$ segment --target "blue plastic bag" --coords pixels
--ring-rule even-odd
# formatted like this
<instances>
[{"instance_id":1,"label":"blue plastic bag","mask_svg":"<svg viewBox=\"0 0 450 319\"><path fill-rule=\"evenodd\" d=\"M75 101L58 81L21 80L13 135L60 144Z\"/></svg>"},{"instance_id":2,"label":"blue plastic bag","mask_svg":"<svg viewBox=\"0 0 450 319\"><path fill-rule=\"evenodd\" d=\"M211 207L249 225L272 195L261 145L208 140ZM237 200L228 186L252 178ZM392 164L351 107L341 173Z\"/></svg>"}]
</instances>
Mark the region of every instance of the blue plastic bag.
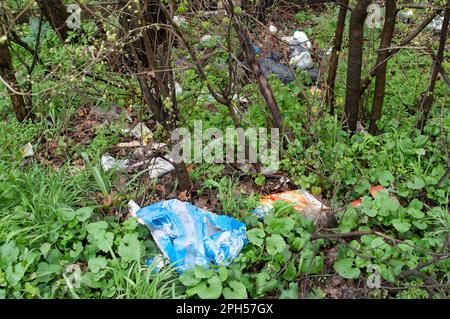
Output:
<instances>
[{"instance_id":1,"label":"blue plastic bag","mask_svg":"<svg viewBox=\"0 0 450 319\"><path fill-rule=\"evenodd\" d=\"M177 267L178 272L182 272L197 265L208 267L212 264L221 265L226 265L236 258L243 247L247 244L245 224L228 216L217 215L196 207L192 204L174 199L153 204L137 211L136 216L142 219L150 230L155 241L164 256Z\"/></svg>"}]
</instances>

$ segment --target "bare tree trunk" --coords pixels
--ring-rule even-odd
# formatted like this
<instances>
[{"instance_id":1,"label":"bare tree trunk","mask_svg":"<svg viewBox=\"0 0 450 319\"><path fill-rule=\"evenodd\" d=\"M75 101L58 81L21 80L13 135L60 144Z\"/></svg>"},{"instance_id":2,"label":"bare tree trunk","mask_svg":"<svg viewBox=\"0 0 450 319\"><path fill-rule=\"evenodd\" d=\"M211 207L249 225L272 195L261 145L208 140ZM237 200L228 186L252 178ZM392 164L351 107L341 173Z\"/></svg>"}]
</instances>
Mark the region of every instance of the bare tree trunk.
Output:
<instances>
[{"instance_id":1,"label":"bare tree trunk","mask_svg":"<svg viewBox=\"0 0 450 319\"><path fill-rule=\"evenodd\" d=\"M447 37L449 23L450 13L450 8L448 7L450 4L450 0L447 0L447 8L445 11L445 15L440 34L440 38L438 50L436 57L437 61L433 61L431 75L427 90L424 93L420 105L420 111L421 113L416 126L419 129L423 132L424 127L428 118L434 99L433 91L434 91L438 73L439 73L439 68L438 64L443 62L443 54L444 54Z\"/></svg>"},{"instance_id":2,"label":"bare tree trunk","mask_svg":"<svg viewBox=\"0 0 450 319\"><path fill-rule=\"evenodd\" d=\"M234 16L236 18L233 22L233 26L236 32L244 57L245 61L251 69L259 85L260 91L268 106L272 116L275 126L279 129L281 134L286 136L289 143L295 140L293 132L285 129L283 118L280 110L266 77L263 73L257 60L255 50L251 43L248 31L242 20ZM232 0L227 0L227 10L229 15L233 17L234 4Z\"/></svg>"},{"instance_id":3,"label":"bare tree trunk","mask_svg":"<svg viewBox=\"0 0 450 319\"><path fill-rule=\"evenodd\" d=\"M7 39L0 42L0 75L10 88L8 88L9 94L16 117L18 121L22 122L27 116L25 100L23 96L15 93L11 89L11 88L16 91L20 91L18 83L14 72L12 60L9 48L9 40ZM1 5L0 8L0 38L3 36L8 36L7 28L9 24L7 12L4 12L5 8Z\"/></svg>"},{"instance_id":4,"label":"bare tree trunk","mask_svg":"<svg viewBox=\"0 0 450 319\"><path fill-rule=\"evenodd\" d=\"M11 57L9 50L8 43L6 42L0 45L0 75L10 86L16 90L18 89L18 85L13 68ZM23 96L10 92L10 96L14 111L16 115L17 120L21 122L25 119L27 114L26 110L25 103Z\"/></svg>"},{"instance_id":5,"label":"bare tree trunk","mask_svg":"<svg viewBox=\"0 0 450 319\"><path fill-rule=\"evenodd\" d=\"M336 76L338 64L339 54L341 50L342 44L343 35L345 27L345 21L347 10L348 0L342 0L343 6L340 7L338 19L336 28L335 33L334 43L331 55L329 68L327 82L327 86L326 97L330 110L330 114L334 115L335 92L334 92Z\"/></svg>"},{"instance_id":6,"label":"bare tree trunk","mask_svg":"<svg viewBox=\"0 0 450 319\"><path fill-rule=\"evenodd\" d=\"M131 59L127 57L127 63L131 72L135 72L139 82L144 101L148 106L152 112L154 117L165 129L170 134L175 126L178 117L176 104L177 104L173 78L170 73L172 69L170 56L172 47L170 41L167 30L158 26L167 24L166 16L161 12L157 0L133 2L131 7L128 6L130 0L119 0L119 7L123 10L120 17L120 24L122 28L122 36L127 37L131 36L136 39L126 46L126 50L130 53ZM178 180L178 187L180 191L189 191L191 187L189 176L185 162L173 163ZM172 103L172 109L169 111L165 111L163 105L168 98ZM135 32L145 27L144 31Z\"/></svg>"},{"instance_id":7,"label":"bare tree trunk","mask_svg":"<svg viewBox=\"0 0 450 319\"><path fill-rule=\"evenodd\" d=\"M345 127L352 132L355 132L359 115L360 103L361 77L363 38L363 30L364 24L367 14L367 8L371 2L371 0L359 0L352 11L350 20L349 41L348 63L346 89L345 114L346 120Z\"/></svg>"},{"instance_id":8,"label":"bare tree trunk","mask_svg":"<svg viewBox=\"0 0 450 319\"><path fill-rule=\"evenodd\" d=\"M377 132L377 127L376 123L381 117L383 102L385 93L386 73L389 51L386 49L390 47L395 27L396 17L397 13L396 0L386 0L386 8L385 21L381 36L380 46L376 63L377 67L375 74L376 78L371 119L369 130L369 134L375 135Z\"/></svg>"},{"instance_id":9,"label":"bare tree trunk","mask_svg":"<svg viewBox=\"0 0 450 319\"><path fill-rule=\"evenodd\" d=\"M436 10L429 15L401 41L398 47L402 47L407 45L418 35L422 32L425 28L438 14L441 10ZM369 73L368 75L362 82L360 95L363 94L370 84L376 72L378 65L375 65ZM400 51L400 48L396 48L391 50L390 49L387 59L389 59L393 56Z\"/></svg>"},{"instance_id":10,"label":"bare tree trunk","mask_svg":"<svg viewBox=\"0 0 450 319\"><path fill-rule=\"evenodd\" d=\"M36 0L41 10L48 21L62 42L66 40L68 36L68 31L70 31L66 23L69 16L66 5L64 4L63 0Z\"/></svg>"}]
</instances>

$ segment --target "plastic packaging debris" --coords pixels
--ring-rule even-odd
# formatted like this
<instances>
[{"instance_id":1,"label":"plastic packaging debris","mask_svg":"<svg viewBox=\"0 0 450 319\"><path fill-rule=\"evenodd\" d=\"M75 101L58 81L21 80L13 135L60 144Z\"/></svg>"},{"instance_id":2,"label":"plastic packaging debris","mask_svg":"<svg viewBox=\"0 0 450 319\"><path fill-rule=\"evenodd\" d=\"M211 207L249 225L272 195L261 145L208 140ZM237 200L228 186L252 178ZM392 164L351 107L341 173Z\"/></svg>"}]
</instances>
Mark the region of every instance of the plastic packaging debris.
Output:
<instances>
[{"instance_id":1,"label":"plastic packaging debris","mask_svg":"<svg viewBox=\"0 0 450 319\"><path fill-rule=\"evenodd\" d=\"M136 216L137 211L141 208L140 207L134 200L130 200L128 203L129 213L130 211L131 216Z\"/></svg>"},{"instance_id":2,"label":"plastic packaging debris","mask_svg":"<svg viewBox=\"0 0 450 319\"><path fill-rule=\"evenodd\" d=\"M295 31L293 37L294 39L298 41L300 45L301 45L307 49L311 49L312 45L308 37L305 32L301 31Z\"/></svg>"},{"instance_id":3,"label":"plastic packaging debris","mask_svg":"<svg viewBox=\"0 0 450 319\"><path fill-rule=\"evenodd\" d=\"M160 177L174 170L175 169L173 165L171 163L160 157L156 157L151 160L148 168L149 172L150 178L155 178Z\"/></svg>"},{"instance_id":4,"label":"plastic packaging debris","mask_svg":"<svg viewBox=\"0 0 450 319\"><path fill-rule=\"evenodd\" d=\"M290 63L293 66L300 69L308 69L312 67L313 66L313 62L311 56L309 52L305 51L291 58Z\"/></svg>"},{"instance_id":5,"label":"plastic packaging debris","mask_svg":"<svg viewBox=\"0 0 450 319\"><path fill-rule=\"evenodd\" d=\"M259 60L259 65L260 63L261 70L265 76L267 76L273 73L276 74L279 79L285 84L287 84L291 82L295 79L294 75L292 71L289 67L279 63L275 62L274 61L267 58L263 58Z\"/></svg>"},{"instance_id":6,"label":"plastic packaging debris","mask_svg":"<svg viewBox=\"0 0 450 319\"><path fill-rule=\"evenodd\" d=\"M143 141L144 145L145 145L152 139L153 135L149 128L143 123L139 123L131 130L130 134L138 139Z\"/></svg>"},{"instance_id":7,"label":"plastic packaging debris","mask_svg":"<svg viewBox=\"0 0 450 319\"><path fill-rule=\"evenodd\" d=\"M173 21L179 26L185 24L186 22L186 18L182 16L177 16L179 15L173 17Z\"/></svg>"},{"instance_id":8,"label":"plastic packaging debris","mask_svg":"<svg viewBox=\"0 0 450 319\"><path fill-rule=\"evenodd\" d=\"M261 51L259 47L252 43L252 46L255 51L255 54L260 54Z\"/></svg>"},{"instance_id":9,"label":"plastic packaging debris","mask_svg":"<svg viewBox=\"0 0 450 319\"><path fill-rule=\"evenodd\" d=\"M443 25L444 17L440 16L437 16L437 17L433 19L427 27L429 27L433 29L433 30L437 32L441 31Z\"/></svg>"},{"instance_id":10,"label":"plastic packaging debris","mask_svg":"<svg viewBox=\"0 0 450 319\"><path fill-rule=\"evenodd\" d=\"M245 104L249 103L249 99L245 97L239 97L238 94L234 94L233 96L233 100L235 101L239 100L239 102Z\"/></svg>"},{"instance_id":11,"label":"plastic packaging debris","mask_svg":"<svg viewBox=\"0 0 450 319\"><path fill-rule=\"evenodd\" d=\"M326 52L326 54L325 52L326 56L331 56L333 48L329 48Z\"/></svg>"},{"instance_id":12,"label":"plastic packaging debris","mask_svg":"<svg viewBox=\"0 0 450 319\"><path fill-rule=\"evenodd\" d=\"M269 32L273 33L277 33L278 30L276 26L272 25L270 25L269 28Z\"/></svg>"},{"instance_id":13,"label":"plastic packaging debris","mask_svg":"<svg viewBox=\"0 0 450 319\"><path fill-rule=\"evenodd\" d=\"M177 96L182 94L183 92L182 86L177 82L175 82L175 92Z\"/></svg>"},{"instance_id":14,"label":"plastic packaging debris","mask_svg":"<svg viewBox=\"0 0 450 319\"><path fill-rule=\"evenodd\" d=\"M273 203L278 200L288 203L294 204L294 209L304 214L306 218L314 221L318 221L322 220L327 219L327 211L330 209L318 200L311 194L305 190L294 190L285 192L267 195L262 197L260 202L261 206L258 207L252 212L261 220L270 212L273 207Z\"/></svg>"},{"instance_id":15,"label":"plastic packaging debris","mask_svg":"<svg viewBox=\"0 0 450 319\"><path fill-rule=\"evenodd\" d=\"M169 264L166 258L160 254L152 258L150 258L146 260L146 266L149 267L154 267L154 272L156 273L160 271L163 267Z\"/></svg>"},{"instance_id":16,"label":"plastic packaging debris","mask_svg":"<svg viewBox=\"0 0 450 319\"><path fill-rule=\"evenodd\" d=\"M104 154L101 158L101 165L104 171L107 172L113 168L115 167L121 169L126 169L128 164L128 160L118 160L113 157L109 155Z\"/></svg>"},{"instance_id":17,"label":"plastic packaging debris","mask_svg":"<svg viewBox=\"0 0 450 319\"><path fill-rule=\"evenodd\" d=\"M221 265L226 265L236 258L243 247L247 244L245 224L228 216L217 215L197 207L189 203L175 199L156 203L141 209L135 215L144 220L163 256L176 265L178 271L182 272L197 265L208 267L212 264Z\"/></svg>"},{"instance_id":18,"label":"plastic packaging debris","mask_svg":"<svg viewBox=\"0 0 450 319\"><path fill-rule=\"evenodd\" d=\"M265 55L265 59L266 58L278 63L282 58L282 55L280 53L272 51L268 51Z\"/></svg>"},{"instance_id":19,"label":"plastic packaging debris","mask_svg":"<svg viewBox=\"0 0 450 319\"><path fill-rule=\"evenodd\" d=\"M35 155L32 144L30 142L26 144L22 147L22 157L25 158L31 157Z\"/></svg>"},{"instance_id":20,"label":"plastic packaging debris","mask_svg":"<svg viewBox=\"0 0 450 319\"><path fill-rule=\"evenodd\" d=\"M413 20L414 12L410 9L405 11L402 10L398 12L398 16L400 21L403 23L409 24L413 22Z\"/></svg>"},{"instance_id":21,"label":"plastic packaging debris","mask_svg":"<svg viewBox=\"0 0 450 319\"><path fill-rule=\"evenodd\" d=\"M200 41L201 43L205 43L209 41L213 38L212 36L208 34L209 35L205 35L201 37Z\"/></svg>"},{"instance_id":22,"label":"plastic packaging debris","mask_svg":"<svg viewBox=\"0 0 450 319\"><path fill-rule=\"evenodd\" d=\"M363 125L362 125L360 121L357 121L357 124L356 131L360 133L367 134L369 133L365 130L365 129Z\"/></svg>"},{"instance_id":23,"label":"plastic packaging debris","mask_svg":"<svg viewBox=\"0 0 450 319\"><path fill-rule=\"evenodd\" d=\"M310 75L313 82L316 82L318 78L319 74L319 70L316 68L311 68L307 70L309 74Z\"/></svg>"}]
</instances>

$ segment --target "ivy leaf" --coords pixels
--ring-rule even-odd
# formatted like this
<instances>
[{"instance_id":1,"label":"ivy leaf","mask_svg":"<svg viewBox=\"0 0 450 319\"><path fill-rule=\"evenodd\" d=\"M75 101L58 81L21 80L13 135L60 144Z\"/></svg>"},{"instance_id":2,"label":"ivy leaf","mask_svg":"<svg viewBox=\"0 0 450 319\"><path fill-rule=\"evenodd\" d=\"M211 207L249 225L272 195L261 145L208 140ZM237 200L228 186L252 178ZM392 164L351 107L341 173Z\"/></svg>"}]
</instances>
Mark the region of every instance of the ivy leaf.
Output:
<instances>
[{"instance_id":1,"label":"ivy leaf","mask_svg":"<svg viewBox=\"0 0 450 319\"><path fill-rule=\"evenodd\" d=\"M190 269L186 271L179 277L180 282L185 286L188 287L193 287L200 283L201 279L196 277L194 271L191 269Z\"/></svg>"},{"instance_id":2,"label":"ivy leaf","mask_svg":"<svg viewBox=\"0 0 450 319\"><path fill-rule=\"evenodd\" d=\"M351 258L345 258L335 262L334 267L338 274L344 278L349 279L355 279L359 278L360 274L360 270L357 268L353 268L353 259Z\"/></svg>"},{"instance_id":3,"label":"ivy leaf","mask_svg":"<svg viewBox=\"0 0 450 319\"><path fill-rule=\"evenodd\" d=\"M411 224L406 221L398 219L394 219L393 221L392 219L392 224L396 229L398 231L401 233L403 233L409 230L411 225Z\"/></svg>"},{"instance_id":4,"label":"ivy leaf","mask_svg":"<svg viewBox=\"0 0 450 319\"><path fill-rule=\"evenodd\" d=\"M126 234L122 240L119 246L118 251L119 256L125 261L127 262L137 260L139 260L141 256L141 250L140 243L138 239L136 234Z\"/></svg>"},{"instance_id":5,"label":"ivy leaf","mask_svg":"<svg viewBox=\"0 0 450 319\"><path fill-rule=\"evenodd\" d=\"M226 300L227 299L246 299L248 298L246 286L242 283L238 281L231 281L227 284L230 286L223 289L223 294Z\"/></svg>"},{"instance_id":6,"label":"ivy leaf","mask_svg":"<svg viewBox=\"0 0 450 319\"><path fill-rule=\"evenodd\" d=\"M257 228L253 228L247 232L247 237L249 241L249 242L256 246L261 247L263 243L265 235L265 232L261 229Z\"/></svg>"},{"instance_id":7,"label":"ivy leaf","mask_svg":"<svg viewBox=\"0 0 450 319\"><path fill-rule=\"evenodd\" d=\"M277 234L274 234L267 238L266 243L266 249L268 254L274 256L277 252L282 253L286 247L286 244L284 240L281 236Z\"/></svg>"},{"instance_id":8,"label":"ivy leaf","mask_svg":"<svg viewBox=\"0 0 450 319\"><path fill-rule=\"evenodd\" d=\"M90 218L92 213L93 213L94 209L93 207L84 207L77 209L75 212L76 217L79 222L83 222Z\"/></svg>"},{"instance_id":9,"label":"ivy leaf","mask_svg":"<svg viewBox=\"0 0 450 319\"><path fill-rule=\"evenodd\" d=\"M106 258L102 257L91 257L88 261L88 268L94 273L98 273L99 271L107 266L107 262Z\"/></svg>"},{"instance_id":10,"label":"ivy leaf","mask_svg":"<svg viewBox=\"0 0 450 319\"><path fill-rule=\"evenodd\" d=\"M292 282L290 283L289 284L289 288L285 290L282 290L281 294L279 298L280 299L298 299L299 293L299 289L297 283L293 282Z\"/></svg>"},{"instance_id":11,"label":"ivy leaf","mask_svg":"<svg viewBox=\"0 0 450 319\"><path fill-rule=\"evenodd\" d=\"M407 187L411 189L418 190L422 189L425 185L425 184L424 180L420 177L416 175L414 175L412 179L412 181L410 181L407 183Z\"/></svg>"},{"instance_id":12,"label":"ivy leaf","mask_svg":"<svg viewBox=\"0 0 450 319\"><path fill-rule=\"evenodd\" d=\"M216 299L220 297L222 293L222 283L218 276L215 275L207 280L206 282L204 281L200 282L197 286L193 287L198 296L202 299Z\"/></svg>"}]
</instances>

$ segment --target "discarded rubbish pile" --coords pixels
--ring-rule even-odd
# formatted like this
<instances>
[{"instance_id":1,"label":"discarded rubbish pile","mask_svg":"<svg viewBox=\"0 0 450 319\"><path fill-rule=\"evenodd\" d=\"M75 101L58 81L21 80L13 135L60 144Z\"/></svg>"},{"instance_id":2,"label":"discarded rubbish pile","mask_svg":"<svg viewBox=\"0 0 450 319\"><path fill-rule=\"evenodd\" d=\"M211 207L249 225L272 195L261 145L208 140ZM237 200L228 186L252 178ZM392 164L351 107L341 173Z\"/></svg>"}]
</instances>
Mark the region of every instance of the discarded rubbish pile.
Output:
<instances>
[{"instance_id":1,"label":"discarded rubbish pile","mask_svg":"<svg viewBox=\"0 0 450 319\"><path fill-rule=\"evenodd\" d=\"M125 148L135 149L131 154L130 159L117 159L112 156L104 153L101 158L101 164L104 171L107 172L114 168L128 172L132 172L138 169L145 168L149 173L150 178L158 178L174 170L175 169L171 162L171 157L167 155L163 157L158 154L163 153L167 153L166 144L151 142L152 138L152 134L149 128L143 123L139 123L129 132L132 137L139 139L134 141L116 144L118 148L127 149Z\"/></svg>"},{"instance_id":2,"label":"discarded rubbish pile","mask_svg":"<svg viewBox=\"0 0 450 319\"><path fill-rule=\"evenodd\" d=\"M175 266L180 273L197 265L208 267L212 264L221 265L226 265L236 258L243 247L247 244L245 224L228 216L217 215L197 207L189 203L174 199L156 203L138 210L136 215L149 229L157 245L166 259Z\"/></svg>"},{"instance_id":3,"label":"discarded rubbish pile","mask_svg":"<svg viewBox=\"0 0 450 319\"><path fill-rule=\"evenodd\" d=\"M202 266L208 268L212 265L228 265L238 256L244 246L248 243L246 233L246 224L228 216L215 214L195 206L188 202L183 202L177 199L173 199L155 203L141 209L134 201L130 201L129 206L132 216L138 217L138 222L148 227L154 240L162 254L147 261L147 265L154 264L156 272L165 264L172 263L180 274L195 266ZM312 195L303 189L264 196L261 200L261 205L252 212L261 220L272 210L274 202L278 200L295 205L294 209L309 219L321 223L329 221L329 209Z\"/></svg>"},{"instance_id":4,"label":"discarded rubbish pile","mask_svg":"<svg viewBox=\"0 0 450 319\"><path fill-rule=\"evenodd\" d=\"M295 80L293 69L302 70L306 70L310 75L314 83L318 77L318 70L313 67L313 62L309 50L313 47L306 33L301 31L295 31L293 36L282 37L283 41L289 44L290 48L290 54L289 58L291 67L284 64L280 63L282 55L278 53L269 51L263 57L258 60L262 71L265 76L272 74L275 74L284 84L288 84Z\"/></svg>"}]
</instances>

